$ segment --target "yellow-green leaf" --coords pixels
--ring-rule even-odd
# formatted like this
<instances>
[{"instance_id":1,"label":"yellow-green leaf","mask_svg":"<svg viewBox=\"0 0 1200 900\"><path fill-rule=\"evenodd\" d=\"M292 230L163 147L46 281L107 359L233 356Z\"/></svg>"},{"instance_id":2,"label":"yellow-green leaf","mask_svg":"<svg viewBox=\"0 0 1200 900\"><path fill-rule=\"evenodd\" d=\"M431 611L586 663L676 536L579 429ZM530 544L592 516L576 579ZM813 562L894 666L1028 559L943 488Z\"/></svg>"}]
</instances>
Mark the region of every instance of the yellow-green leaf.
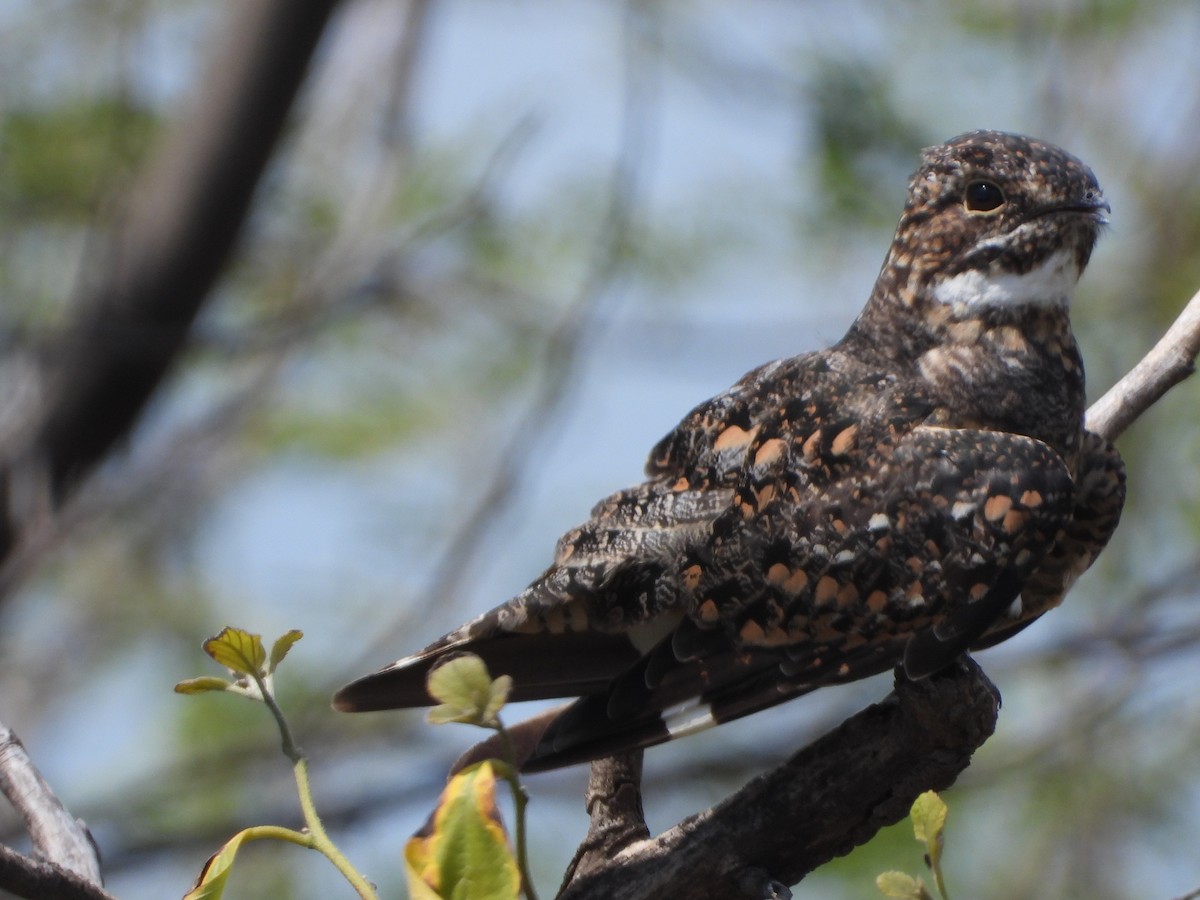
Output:
<instances>
[{"instance_id":1,"label":"yellow-green leaf","mask_svg":"<svg viewBox=\"0 0 1200 900\"><path fill-rule=\"evenodd\" d=\"M520 889L520 875L495 803L496 775L490 762L485 761L457 773L447 785L429 822L405 845L405 859L410 896L419 900L516 900Z\"/></svg>"},{"instance_id":2,"label":"yellow-green leaf","mask_svg":"<svg viewBox=\"0 0 1200 900\"><path fill-rule=\"evenodd\" d=\"M268 669L268 673L273 673L280 662L285 658L291 647L303 637L303 633L293 628L277 639L272 646Z\"/></svg>"},{"instance_id":3,"label":"yellow-green leaf","mask_svg":"<svg viewBox=\"0 0 1200 900\"><path fill-rule=\"evenodd\" d=\"M503 676L493 681L482 659L473 654L464 654L434 669L427 678L428 693L441 704L430 710L428 717L432 723L460 722L494 727L497 722L496 715L506 700L511 687L511 678Z\"/></svg>"},{"instance_id":4,"label":"yellow-green leaf","mask_svg":"<svg viewBox=\"0 0 1200 900\"><path fill-rule=\"evenodd\" d=\"M491 724L498 722L498 713L506 702L512 687L512 678L507 675L501 675L492 681L489 688L489 696L483 712L484 723Z\"/></svg>"},{"instance_id":5,"label":"yellow-green leaf","mask_svg":"<svg viewBox=\"0 0 1200 900\"><path fill-rule=\"evenodd\" d=\"M217 636L204 641L203 650L218 663L237 673L249 676L255 674L266 675L263 668L267 658L260 634L252 634L241 629L226 627Z\"/></svg>"},{"instance_id":6,"label":"yellow-green leaf","mask_svg":"<svg viewBox=\"0 0 1200 900\"><path fill-rule=\"evenodd\" d=\"M438 881L436 866L429 859L429 840L415 835L405 845L404 856L409 900L444 900L443 896L427 881L426 877L433 881Z\"/></svg>"},{"instance_id":7,"label":"yellow-green leaf","mask_svg":"<svg viewBox=\"0 0 1200 900\"><path fill-rule=\"evenodd\" d=\"M926 845L931 867L937 869L939 863L944 840L944 830L949 809L935 791L926 791L917 798L912 807L910 813L916 839Z\"/></svg>"},{"instance_id":8,"label":"yellow-green leaf","mask_svg":"<svg viewBox=\"0 0 1200 900\"><path fill-rule=\"evenodd\" d=\"M206 676L183 680L174 686L174 691L183 694L192 694L213 691L226 691L233 687L232 683L226 679L213 676Z\"/></svg>"},{"instance_id":9,"label":"yellow-green leaf","mask_svg":"<svg viewBox=\"0 0 1200 900\"><path fill-rule=\"evenodd\" d=\"M208 859L191 890L184 896L183 900L219 900L225 887L231 866L238 851L249 835L249 831L242 831L233 837L215 854Z\"/></svg>"},{"instance_id":10,"label":"yellow-green leaf","mask_svg":"<svg viewBox=\"0 0 1200 900\"><path fill-rule=\"evenodd\" d=\"M929 895L921 880L899 871L887 871L876 877L876 886L884 896L901 900L929 900Z\"/></svg>"}]
</instances>

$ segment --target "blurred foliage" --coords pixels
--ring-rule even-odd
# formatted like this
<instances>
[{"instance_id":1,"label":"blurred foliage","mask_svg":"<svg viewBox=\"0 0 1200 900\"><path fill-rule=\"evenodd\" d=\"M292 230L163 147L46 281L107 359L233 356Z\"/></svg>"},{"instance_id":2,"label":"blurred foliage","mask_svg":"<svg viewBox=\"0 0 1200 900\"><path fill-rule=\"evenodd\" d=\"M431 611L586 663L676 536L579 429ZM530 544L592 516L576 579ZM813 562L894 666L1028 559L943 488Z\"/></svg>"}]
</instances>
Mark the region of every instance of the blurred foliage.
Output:
<instances>
[{"instance_id":1,"label":"blurred foliage","mask_svg":"<svg viewBox=\"0 0 1200 900\"><path fill-rule=\"evenodd\" d=\"M11 110L0 118L0 215L26 227L33 221L51 222L60 221L85 224L93 219L105 194L121 183L144 161L160 123L153 112L136 107L120 97L103 97L95 100L79 99L55 106Z\"/></svg>"},{"instance_id":2,"label":"blurred foliage","mask_svg":"<svg viewBox=\"0 0 1200 900\"><path fill-rule=\"evenodd\" d=\"M807 219L810 229L828 233L831 221L878 227L892 226L897 216L897 198L903 198L903 188L921 149L930 142L918 121L910 118L895 102L888 73L879 62L868 59L817 58L809 91L813 106L810 125L816 146L813 155L818 176L821 201Z\"/></svg>"},{"instance_id":3,"label":"blurred foliage","mask_svg":"<svg viewBox=\"0 0 1200 900\"><path fill-rule=\"evenodd\" d=\"M407 716L333 717L328 688L386 658L357 659L347 648L384 636L393 656L479 610L427 589L447 539L491 490L492 466L542 379L571 381L614 321L616 287L667 322L666 335L616 332L657 364L664 386L688 371L721 372L743 343L759 354L763 327L730 328L807 253L796 309L806 315L828 296L830 316L781 321L798 353L834 337L863 299L841 295L849 273L870 275L881 259L917 149L981 123L1043 133L1085 156L1119 201L1075 313L1093 385L1102 386L1131 366L1200 283L1200 71L1185 39L1199 27L1192 3L1109 0L928 2L909 8L855 2L827 8L644 4L640 15L660 17L663 84L625 95L660 98L648 118L669 137L628 150L646 169L626 227L612 231L613 99L625 74L621 6L599 2L563 7L437 5L441 18L420 49L411 107L398 98L394 8L350 2L258 199L241 251L201 322L191 351L123 456L107 465L70 515L70 532L0 615L4 714L98 835L122 897L177 895L210 848L289 788L270 777L276 744L258 709L205 697L173 704L166 688L196 666L201 638L231 617L265 631L304 626L315 651L296 660L284 700L328 766L345 833L397 894L402 842L430 809L457 745ZM948 799L956 810L951 879L981 897L1117 898L1185 892L1200 883L1190 849L1200 824L1196 666L1195 566L1200 525L1200 430L1195 383L1176 390L1121 440L1132 490L1119 538L1063 608L1013 644L982 657L1007 698L998 732ZM104 261L106 228L120 220L121 200L165 125L182 110L218 8L192 0L147 4L18 4L5 22L23 49L0 67L0 351L37 355ZM797 894L862 898L875 874L912 854L911 827L903 822L817 873ZM525 34L521 50L545 69L492 94L473 69L452 81L464 110L444 116L446 64L463 33L490 52ZM246 896L325 897L335 890L305 865L261 851L239 862L238 888ZM559 824L580 822L581 774L532 782L531 844L568 859ZM501 541L476 541L454 565L480 581L478 552L536 570L552 553L551 525L535 553L498 506ZM547 473L548 446L571 422L549 408L518 493L559 493L585 478ZM591 324L563 364L547 348L572 314ZM310 481L341 479L359 493L296 503ZM348 505L377 510L358 531L327 531ZM229 527L273 503L251 540ZM260 487L299 456L308 465L268 492ZM268 587L236 566L270 559ZM147 889L138 879L159 866L173 873ZM721 143L733 131L774 149ZM1133 642L1137 628L1157 629L1156 642ZM594 496L562 498L581 515ZM615 487L630 471L595 474ZM772 734L758 760L787 740ZM699 798L706 784L671 792ZM526 14L546 30L518 28ZM494 600L514 585L487 585ZM379 127L399 115L409 129Z\"/></svg>"},{"instance_id":4,"label":"blurred foliage","mask_svg":"<svg viewBox=\"0 0 1200 900\"><path fill-rule=\"evenodd\" d=\"M1004 36L1015 41L1017 48L1021 47L1020 38L1030 33L1050 34L1061 40L1084 43L1106 38L1120 38L1129 34L1130 30L1146 23L1147 14L1152 14L1168 4L1151 7L1136 0L1072 0L1065 2L1039 4L1015 0L1001 0L1001 2L976 2L952 4L947 7L963 29L986 39Z\"/></svg>"}]
</instances>

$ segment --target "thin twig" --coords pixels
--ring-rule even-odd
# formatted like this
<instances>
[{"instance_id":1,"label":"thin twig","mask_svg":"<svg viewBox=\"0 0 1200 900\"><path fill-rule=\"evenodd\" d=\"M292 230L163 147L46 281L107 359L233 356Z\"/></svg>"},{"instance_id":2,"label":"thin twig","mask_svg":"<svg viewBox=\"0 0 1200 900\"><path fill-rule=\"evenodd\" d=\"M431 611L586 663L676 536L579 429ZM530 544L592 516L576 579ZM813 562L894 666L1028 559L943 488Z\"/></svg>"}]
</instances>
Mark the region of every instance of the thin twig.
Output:
<instances>
[{"instance_id":1,"label":"thin twig","mask_svg":"<svg viewBox=\"0 0 1200 900\"><path fill-rule=\"evenodd\" d=\"M1169 390L1194 372L1196 356L1200 354L1200 290L1191 299L1165 334L1135 367L1088 409L1086 420L1088 429L1110 440L1116 439L1143 413Z\"/></svg>"}]
</instances>

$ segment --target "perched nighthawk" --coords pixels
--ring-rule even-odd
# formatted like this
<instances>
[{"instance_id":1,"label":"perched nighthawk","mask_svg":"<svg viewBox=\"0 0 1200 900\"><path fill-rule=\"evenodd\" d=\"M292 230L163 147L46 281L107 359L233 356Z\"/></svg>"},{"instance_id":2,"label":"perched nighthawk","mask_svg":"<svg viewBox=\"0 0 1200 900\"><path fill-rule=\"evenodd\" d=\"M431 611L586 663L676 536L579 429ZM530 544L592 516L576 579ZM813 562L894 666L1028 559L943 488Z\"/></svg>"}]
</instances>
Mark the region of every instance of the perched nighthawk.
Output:
<instances>
[{"instance_id":1,"label":"perched nighthawk","mask_svg":"<svg viewBox=\"0 0 1200 900\"><path fill-rule=\"evenodd\" d=\"M1091 169L1056 146L1017 135L978 130L923 152L894 239L867 304L842 340L828 349L765 365L694 410L650 452L645 482L600 501L588 521L559 539L554 564L518 596L393 665L340 689L336 708L359 711L426 705L425 675L440 662L463 650L480 654L493 673L513 676L513 700L579 696L549 727L526 769L549 768L660 742L756 711L825 685L855 680L901 664L911 679L934 673L965 651L1001 642L1052 607L1105 545L1117 524L1124 498L1124 469L1113 446L1083 428L1084 371L1068 318L1069 301L1109 209Z\"/></svg>"}]
</instances>

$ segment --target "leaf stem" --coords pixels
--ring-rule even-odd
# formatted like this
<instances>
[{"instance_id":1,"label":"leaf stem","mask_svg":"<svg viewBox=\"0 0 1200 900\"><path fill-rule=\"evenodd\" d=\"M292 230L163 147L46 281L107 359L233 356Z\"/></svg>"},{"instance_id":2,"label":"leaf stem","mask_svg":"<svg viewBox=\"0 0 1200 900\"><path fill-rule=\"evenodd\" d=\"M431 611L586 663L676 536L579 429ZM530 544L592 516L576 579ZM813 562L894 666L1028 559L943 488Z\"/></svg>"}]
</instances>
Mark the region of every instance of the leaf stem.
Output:
<instances>
[{"instance_id":1,"label":"leaf stem","mask_svg":"<svg viewBox=\"0 0 1200 900\"><path fill-rule=\"evenodd\" d=\"M328 836L316 810L311 791L306 760L296 743L284 714L267 685L264 677L257 671L252 671L252 676L260 691L264 702L274 717L280 732L282 752L293 762L293 770L301 806L308 833L308 846L326 856L351 885L363 900L379 900L374 888L354 867Z\"/></svg>"},{"instance_id":2,"label":"leaf stem","mask_svg":"<svg viewBox=\"0 0 1200 900\"><path fill-rule=\"evenodd\" d=\"M517 862L527 900L539 900L529 872L526 837L526 809L528 802L528 796L518 777L515 749L510 734L497 717L495 727L503 743L507 764L504 768L504 777L510 787L513 797L515 817L515 838Z\"/></svg>"},{"instance_id":3,"label":"leaf stem","mask_svg":"<svg viewBox=\"0 0 1200 900\"><path fill-rule=\"evenodd\" d=\"M328 836L318 815L313 801L308 777L307 760L301 756L295 763L293 768L301 805L312 847L326 856L352 886L363 900L378 900L378 895L373 887L354 867Z\"/></svg>"},{"instance_id":4,"label":"leaf stem","mask_svg":"<svg viewBox=\"0 0 1200 900\"><path fill-rule=\"evenodd\" d=\"M284 714L267 685L265 680L259 672L255 671L251 674L261 694L263 701L273 716L280 732L282 752L295 764L301 763L304 758L301 750L296 743Z\"/></svg>"},{"instance_id":5,"label":"leaf stem","mask_svg":"<svg viewBox=\"0 0 1200 900\"><path fill-rule=\"evenodd\" d=\"M934 877L935 885L942 900L949 900L946 890L939 859L934 859L931 863L932 873Z\"/></svg>"}]
</instances>

